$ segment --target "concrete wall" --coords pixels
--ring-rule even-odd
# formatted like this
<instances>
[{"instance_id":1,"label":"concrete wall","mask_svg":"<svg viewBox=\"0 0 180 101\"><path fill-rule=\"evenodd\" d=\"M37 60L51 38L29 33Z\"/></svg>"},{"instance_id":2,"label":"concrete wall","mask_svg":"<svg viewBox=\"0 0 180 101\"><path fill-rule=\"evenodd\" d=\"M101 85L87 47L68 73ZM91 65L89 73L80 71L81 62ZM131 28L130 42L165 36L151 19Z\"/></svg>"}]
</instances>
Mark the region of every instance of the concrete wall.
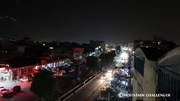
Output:
<instances>
[{"instance_id":1,"label":"concrete wall","mask_svg":"<svg viewBox=\"0 0 180 101\"><path fill-rule=\"evenodd\" d=\"M141 86L141 84L136 81L136 78L133 78L133 94L143 94L143 90ZM133 97L133 100L131 101L142 100L143 100L143 97Z\"/></svg>"},{"instance_id":2,"label":"concrete wall","mask_svg":"<svg viewBox=\"0 0 180 101\"><path fill-rule=\"evenodd\" d=\"M139 72L134 69L133 89L133 93L137 93L141 92L145 94L156 94L157 76L157 70L158 66L163 67L163 68L168 70L172 72L173 73L180 74L179 68L180 64L180 47L169 52L157 61L152 61L148 60L142 50L139 47L136 51L136 55L137 55L144 58L145 59L144 68L144 75L142 76ZM160 101L163 99L161 98L149 97L145 97L144 96L143 101ZM140 98L134 97L133 97L133 101L137 101L135 100ZM143 87L142 88L142 89L139 88Z\"/></svg>"},{"instance_id":3,"label":"concrete wall","mask_svg":"<svg viewBox=\"0 0 180 101\"><path fill-rule=\"evenodd\" d=\"M156 63L157 62L148 60L141 49L137 49L136 51L136 55L144 58L145 59L144 68L144 75L141 75L138 71L137 72L135 68L133 72L134 76L133 83L136 83L134 84L133 85L133 91L136 95L136 93L139 94L156 94ZM147 97L139 98L135 97L134 96L133 101L137 101L135 100L137 99L145 101L156 101L155 97Z\"/></svg>"},{"instance_id":4,"label":"concrete wall","mask_svg":"<svg viewBox=\"0 0 180 101\"><path fill-rule=\"evenodd\" d=\"M134 80L135 78L141 88L143 88L143 83L144 77L137 71L136 70L135 68L133 72L134 76Z\"/></svg>"},{"instance_id":5,"label":"concrete wall","mask_svg":"<svg viewBox=\"0 0 180 101\"><path fill-rule=\"evenodd\" d=\"M138 86L137 82L135 78L133 78L133 94L136 94L138 92L137 87ZM136 101L137 97L133 97L133 100L131 101Z\"/></svg>"},{"instance_id":6,"label":"concrete wall","mask_svg":"<svg viewBox=\"0 0 180 101\"><path fill-rule=\"evenodd\" d=\"M152 61L146 59L145 62L144 67L144 71L143 86L143 90L144 94L156 94L156 62ZM155 97L144 97L144 101L155 101Z\"/></svg>"}]
</instances>

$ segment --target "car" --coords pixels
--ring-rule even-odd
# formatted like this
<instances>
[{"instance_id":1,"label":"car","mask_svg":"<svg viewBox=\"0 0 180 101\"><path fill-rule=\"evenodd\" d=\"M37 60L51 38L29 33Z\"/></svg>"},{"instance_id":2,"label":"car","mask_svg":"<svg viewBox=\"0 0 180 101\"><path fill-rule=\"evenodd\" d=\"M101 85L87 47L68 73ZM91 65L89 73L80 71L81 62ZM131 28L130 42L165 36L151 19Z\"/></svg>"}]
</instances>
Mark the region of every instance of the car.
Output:
<instances>
[{"instance_id":1,"label":"car","mask_svg":"<svg viewBox=\"0 0 180 101\"><path fill-rule=\"evenodd\" d=\"M32 81L33 77L33 75L28 75L28 81Z\"/></svg>"},{"instance_id":2,"label":"car","mask_svg":"<svg viewBox=\"0 0 180 101\"><path fill-rule=\"evenodd\" d=\"M25 82L28 81L28 77L24 76L20 79L21 82Z\"/></svg>"},{"instance_id":3,"label":"car","mask_svg":"<svg viewBox=\"0 0 180 101\"><path fill-rule=\"evenodd\" d=\"M110 87L105 90L107 91L114 94L114 93L118 93L116 89Z\"/></svg>"},{"instance_id":4,"label":"car","mask_svg":"<svg viewBox=\"0 0 180 101\"><path fill-rule=\"evenodd\" d=\"M112 70L108 70L109 73L112 73Z\"/></svg>"},{"instance_id":5,"label":"car","mask_svg":"<svg viewBox=\"0 0 180 101\"><path fill-rule=\"evenodd\" d=\"M56 77L57 76L62 76L64 74L61 72L57 72L53 75Z\"/></svg>"},{"instance_id":6,"label":"car","mask_svg":"<svg viewBox=\"0 0 180 101\"><path fill-rule=\"evenodd\" d=\"M71 68L70 67L69 72L74 72L74 70L75 69Z\"/></svg>"},{"instance_id":7,"label":"car","mask_svg":"<svg viewBox=\"0 0 180 101\"><path fill-rule=\"evenodd\" d=\"M104 91L107 89L104 87L103 87L99 90Z\"/></svg>"},{"instance_id":8,"label":"car","mask_svg":"<svg viewBox=\"0 0 180 101\"><path fill-rule=\"evenodd\" d=\"M108 95L108 92L106 90L102 90L101 92L101 96L104 97L106 97L107 99Z\"/></svg>"},{"instance_id":9,"label":"car","mask_svg":"<svg viewBox=\"0 0 180 101\"><path fill-rule=\"evenodd\" d=\"M104 75L100 78L102 79L106 79L106 75Z\"/></svg>"},{"instance_id":10,"label":"car","mask_svg":"<svg viewBox=\"0 0 180 101\"><path fill-rule=\"evenodd\" d=\"M2 98L4 94L9 93L9 90L4 88L2 85L0 88L0 95Z\"/></svg>"},{"instance_id":11,"label":"car","mask_svg":"<svg viewBox=\"0 0 180 101\"><path fill-rule=\"evenodd\" d=\"M11 92L12 92L16 93L21 92L21 86L19 85L14 86L11 90Z\"/></svg>"},{"instance_id":12,"label":"car","mask_svg":"<svg viewBox=\"0 0 180 101\"><path fill-rule=\"evenodd\" d=\"M0 86L0 90L4 88L3 86Z\"/></svg>"},{"instance_id":13,"label":"car","mask_svg":"<svg viewBox=\"0 0 180 101\"><path fill-rule=\"evenodd\" d=\"M61 70L62 73L66 73L66 71L65 70Z\"/></svg>"},{"instance_id":14,"label":"car","mask_svg":"<svg viewBox=\"0 0 180 101\"><path fill-rule=\"evenodd\" d=\"M12 98L15 94L12 92L7 92L9 93L4 93L2 96L2 98Z\"/></svg>"}]
</instances>

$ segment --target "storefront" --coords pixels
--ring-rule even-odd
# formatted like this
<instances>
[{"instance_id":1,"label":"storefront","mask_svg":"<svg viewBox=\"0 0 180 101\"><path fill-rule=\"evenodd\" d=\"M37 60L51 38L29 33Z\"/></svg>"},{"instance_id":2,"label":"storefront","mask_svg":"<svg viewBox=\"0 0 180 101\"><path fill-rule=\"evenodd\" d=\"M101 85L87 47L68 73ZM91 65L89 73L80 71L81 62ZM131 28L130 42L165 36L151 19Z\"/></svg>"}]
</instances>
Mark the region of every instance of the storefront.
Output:
<instances>
[{"instance_id":1,"label":"storefront","mask_svg":"<svg viewBox=\"0 0 180 101\"><path fill-rule=\"evenodd\" d=\"M12 80L12 72L11 67L0 67L0 81Z\"/></svg>"}]
</instances>

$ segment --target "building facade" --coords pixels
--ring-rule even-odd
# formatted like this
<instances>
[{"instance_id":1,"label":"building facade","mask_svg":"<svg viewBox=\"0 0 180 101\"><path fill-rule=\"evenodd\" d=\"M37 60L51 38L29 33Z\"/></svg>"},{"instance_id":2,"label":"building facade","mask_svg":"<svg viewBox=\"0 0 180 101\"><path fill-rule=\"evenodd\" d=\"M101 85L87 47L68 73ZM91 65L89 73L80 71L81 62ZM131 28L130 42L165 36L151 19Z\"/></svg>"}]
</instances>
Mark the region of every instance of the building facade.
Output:
<instances>
[{"instance_id":1,"label":"building facade","mask_svg":"<svg viewBox=\"0 0 180 101\"><path fill-rule=\"evenodd\" d=\"M134 55L134 69L133 74L134 72L133 83L133 93L136 94L143 94L146 96L134 97L133 96L133 101L180 101L180 48L177 48L163 55L157 52L151 50L150 52L142 49L143 48L137 48ZM146 94L170 94L167 96L147 97ZM155 56L158 54L160 56Z\"/></svg>"}]
</instances>

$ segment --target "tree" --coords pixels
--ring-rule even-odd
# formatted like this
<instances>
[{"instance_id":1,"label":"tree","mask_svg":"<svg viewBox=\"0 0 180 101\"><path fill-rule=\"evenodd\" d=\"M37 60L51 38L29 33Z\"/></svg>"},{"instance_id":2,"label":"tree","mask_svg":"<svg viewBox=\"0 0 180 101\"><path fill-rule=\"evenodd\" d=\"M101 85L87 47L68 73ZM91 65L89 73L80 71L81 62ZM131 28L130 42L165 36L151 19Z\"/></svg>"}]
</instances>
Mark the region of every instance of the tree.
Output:
<instances>
[{"instance_id":1,"label":"tree","mask_svg":"<svg viewBox=\"0 0 180 101\"><path fill-rule=\"evenodd\" d=\"M114 58L116 55L114 51L112 51L106 54L104 53L99 56L99 57L101 60L101 64L102 66L106 66L108 64L112 63Z\"/></svg>"},{"instance_id":2,"label":"tree","mask_svg":"<svg viewBox=\"0 0 180 101\"><path fill-rule=\"evenodd\" d=\"M88 58L87 56L87 64L90 68L91 69L95 70L99 69L99 59L97 57L93 56L89 56Z\"/></svg>"},{"instance_id":3,"label":"tree","mask_svg":"<svg viewBox=\"0 0 180 101\"><path fill-rule=\"evenodd\" d=\"M99 57L101 61L99 62L101 62L101 66L105 66L107 63L107 57L108 59L107 54L104 53L99 56Z\"/></svg>"},{"instance_id":4,"label":"tree","mask_svg":"<svg viewBox=\"0 0 180 101\"><path fill-rule=\"evenodd\" d=\"M47 70L41 70L36 74L34 74L34 75L30 89L33 93L34 93L40 98L44 100L48 101L53 99L54 91L55 91L54 88L55 84L55 80L53 76L53 73Z\"/></svg>"},{"instance_id":5,"label":"tree","mask_svg":"<svg viewBox=\"0 0 180 101\"><path fill-rule=\"evenodd\" d=\"M116 53L118 56L121 52L122 51L120 46L116 46Z\"/></svg>"},{"instance_id":6,"label":"tree","mask_svg":"<svg viewBox=\"0 0 180 101\"><path fill-rule=\"evenodd\" d=\"M121 51L121 47L119 46L114 47L117 48L115 49Z\"/></svg>"}]
</instances>

